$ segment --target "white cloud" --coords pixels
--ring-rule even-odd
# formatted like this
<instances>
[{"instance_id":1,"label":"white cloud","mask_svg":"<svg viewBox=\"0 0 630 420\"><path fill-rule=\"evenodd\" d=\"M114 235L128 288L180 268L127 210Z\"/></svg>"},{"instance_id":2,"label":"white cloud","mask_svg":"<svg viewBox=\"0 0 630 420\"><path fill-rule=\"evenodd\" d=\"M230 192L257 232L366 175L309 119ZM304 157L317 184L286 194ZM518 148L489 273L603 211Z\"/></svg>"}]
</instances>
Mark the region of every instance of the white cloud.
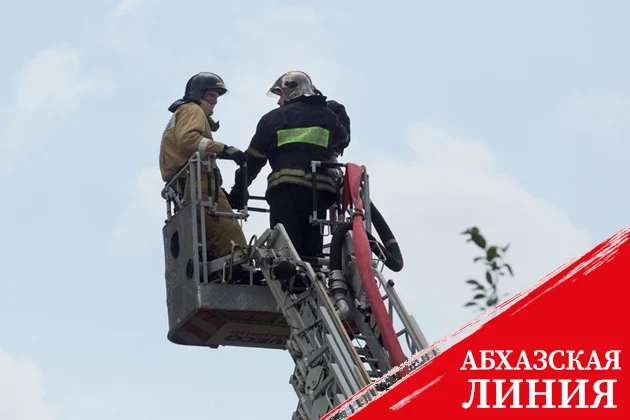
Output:
<instances>
[{"instance_id":1,"label":"white cloud","mask_svg":"<svg viewBox=\"0 0 630 420\"><path fill-rule=\"evenodd\" d=\"M375 204L383 214L400 243L406 266L401 273L388 273L396 282L397 288L409 310L415 317L430 341L434 341L469 321L474 314L461 306L471 297L470 288L464 282L471 277L481 280L484 273L481 264L474 265L472 259L481 252L460 233L469 227L478 226L488 241L497 245L512 243L505 260L514 268L515 278L505 277L500 282L499 291L513 293L531 286L548 273L587 250L590 245L585 231L577 229L560 209L530 193L506 175L497 172L492 155L482 142L455 138L447 132L419 123L409 131L409 145L416 154L405 161L392 159L381 161L362 153L366 160L355 163L366 164L370 175L371 196Z\"/></svg>"},{"instance_id":2,"label":"white cloud","mask_svg":"<svg viewBox=\"0 0 630 420\"><path fill-rule=\"evenodd\" d=\"M335 40L324 30L319 20L318 13L312 8L304 6L293 6L289 7L272 8L256 15L255 19L241 23L241 29L252 49L259 52L258 57L252 57L252 62L257 71L248 74L264 75L265 79L257 88L267 89L282 73L292 70L299 70L304 71L312 77L315 85L325 93L337 87L340 80L345 79L341 68L330 55L326 47L334 44ZM290 37L286 37L285 28L289 22L293 29ZM247 95L251 98L254 92L250 91Z\"/></svg>"},{"instance_id":3,"label":"white cloud","mask_svg":"<svg viewBox=\"0 0 630 420\"><path fill-rule=\"evenodd\" d=\"M35 364L30 361L16 358L0 350L0 419L5 420L51 420L55 419L53 411L47 402L44 383L43 373Z\"/></svg>"},{"instance_id":4,"label":"white cloud","mask_svg":"<svg viewBox=\"0 0 630 420\"><path fill-rule=\"evenodd\" d=\"M117 11L122 14L128 13L133 11L137 9L144 1L145 0L120 0L119 5L118 3Z\"/></svg>"},{"instance_id":5,"label":"white cloud","mask_svg":"<svg viewBox=\"0 0 630 420\"><path fill-rule=\"evenodd\" d=\"M19 151L20 146L28 135L28 130L43 116L54 114L62 115L77 107L82 97L86 95L104 96L111 94L112 84L112 78L110 72L103 70L98 70L88 77L82 73L80 56L76 50L68 49L47 49L41 51L34 57L24 63L19 73L15 103L11 112L10 124L6 129L3 142L0 146L0 152L4 159L1 163L6 165L10 164L12 156Z\"/></svg>"},{"instance_id":6,"label":"white cloud","mask_svg":"<svg viewBox=\"0 0 630 420\"><path fill-rule=\"evenodd\" d=\"M135 55L140 53L147 54L151 46L147 37L146 21L142 18L131 14L131 10L123 12L119 9L106 17L103 38L104 45L120 53L125 53Z\"/></svg>"},{"instance_id":7,"label":"white cloud","mask_svg":"<svg viewBox=\"0 0 630 420\"><path fill-rule=\"evenodd\" d=\"M146 0L120 0L116 9L118 13L123 14L130 13L138 9L145 1Z\"/></svg>"},{"instance_id":8,"label":"white cloud","mask_svg":"<svg viewBox=\"0 0 630 420\"><path fill-rule=\"evenodd\" d=\"M109 94L112 88L111 73L101 70L89 77L84 77L81 73L81 66L79 54L76 50L48 49L42 51L23 65L18 82L16 105L16 116L24 121L28 121L43 111L64 113L76 107L82 95L89 94L100 96Z\"/></svg>"},{"instance_id":9,"label":"white cloud","mask_svg":"<svg viewBox=\"0 0 630 420\"><path fill-rule=\"evenodd\" d=\"M121 222L116 231L115 236L118 244L122 245L135 252L143 252L149 245L161 244L161 228L166 217L166 205L161 196L161 191L164 185L161 180L160 172L158 167L151 167L142 169L132 184L124 187L125 194L128 204L121 216Z\"/></svg>"}]
</instances>

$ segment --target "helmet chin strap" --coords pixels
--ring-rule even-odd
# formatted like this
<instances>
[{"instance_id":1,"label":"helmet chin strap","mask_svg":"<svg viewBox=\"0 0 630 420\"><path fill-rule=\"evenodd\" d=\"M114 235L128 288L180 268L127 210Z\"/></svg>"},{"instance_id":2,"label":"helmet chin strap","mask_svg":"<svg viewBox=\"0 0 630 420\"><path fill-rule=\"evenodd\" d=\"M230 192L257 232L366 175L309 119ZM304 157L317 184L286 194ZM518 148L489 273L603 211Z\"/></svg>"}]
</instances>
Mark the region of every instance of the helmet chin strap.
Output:
<instances>
[{"instance_id":1,"label":"helmet chin strap","mask_svg":"<svg viewBox=\"0 0 630 420\"><path fill-rule=\"evenodd\" d=\"M218 121L214 121L210 116L208 119L211 129L212 132L217 132L220 127L220 122Z\"/></svg>"}]
</instances>

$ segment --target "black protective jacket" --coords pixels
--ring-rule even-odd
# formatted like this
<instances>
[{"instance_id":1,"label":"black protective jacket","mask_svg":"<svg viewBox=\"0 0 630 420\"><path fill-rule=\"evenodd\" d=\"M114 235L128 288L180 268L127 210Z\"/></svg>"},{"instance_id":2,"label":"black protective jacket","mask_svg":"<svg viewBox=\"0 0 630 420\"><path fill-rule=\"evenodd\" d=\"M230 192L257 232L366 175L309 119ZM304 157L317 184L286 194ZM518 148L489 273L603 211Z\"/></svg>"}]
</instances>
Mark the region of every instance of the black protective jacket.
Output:
<instances>
[{"instance_id":1,"label":"black protective jacket","mask_svg":"<svg viewBox=\"0 0 630 420\"><path fill-rule=\"evenodd\" d=\"M272 170L267 179L267 193L275 186L282 183L290 183L312 188L311 161L327 161L341 154L350 142L349 127L350 122L343 105L333 101L327 103L325 95L299 97L267 113L260 119L253 137L246 151L248 171L247 187L251 184L268 161ZM325 169L318 168L316 184L318 190L335 193L335 187L332 179ZM241 195L244 188L242 175L238 169L232 194Z\"/></svg>"}]
</instances>

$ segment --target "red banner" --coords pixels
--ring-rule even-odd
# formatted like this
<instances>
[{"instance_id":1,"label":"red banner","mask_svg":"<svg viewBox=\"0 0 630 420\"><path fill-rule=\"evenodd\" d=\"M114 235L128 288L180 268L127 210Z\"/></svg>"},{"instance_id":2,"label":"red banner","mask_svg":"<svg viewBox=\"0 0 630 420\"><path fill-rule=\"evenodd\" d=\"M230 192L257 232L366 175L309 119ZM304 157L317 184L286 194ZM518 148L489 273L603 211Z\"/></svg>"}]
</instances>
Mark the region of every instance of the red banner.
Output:
<instances>
[{"instance_id":1,"label":"red banner","mask_svg":"<svg viewBox=\"0 0 630 420\"><path fill-rule=\"evenodd\" d=\"M419 419L437 415L441 418L468 419L630 419L630 390L625 358L630 338L630 316L625 315L625 305L630 305L630 229L625 229L602 243L579 259L565 265L532 288L510 299L414 357L414 361L436 348L440 353L350 416L352 420L377 419ZM347 402L323 418L330 419L336 412L349 408ZM362 392L349 401L362 397Z\"/></svg>"}]
</instances>

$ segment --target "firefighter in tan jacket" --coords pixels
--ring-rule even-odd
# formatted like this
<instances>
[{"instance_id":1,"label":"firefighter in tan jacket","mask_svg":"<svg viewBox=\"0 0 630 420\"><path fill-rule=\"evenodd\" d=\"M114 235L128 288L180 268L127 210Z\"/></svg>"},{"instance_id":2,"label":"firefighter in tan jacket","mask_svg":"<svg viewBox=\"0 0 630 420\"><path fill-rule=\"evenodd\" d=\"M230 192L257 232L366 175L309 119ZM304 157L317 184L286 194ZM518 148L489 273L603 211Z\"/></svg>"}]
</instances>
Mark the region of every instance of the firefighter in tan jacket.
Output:
<instances>
[{"instance_id":1,"label":"firefighter in tan jacket","mask_svg":"<svg viewBox=\"0 0 630 420\"><path fill-rule=\"evenodd\" d=\"M247 159L243 152L213 139L212 132L218 130L219 124L211 118L219 97L228 92L223 81L217 74L203 72L194 76L188 81L183 98L176 101L168 108L173 114L164 131L161 143L159 160L161 175L164 182L170 181L197 150L202 156L206 153L216 153L220 156L230 158L240 165ZM232 242L243 247L247 246L245 236L239 225L233 219L213 217L206 215L206 236L208 244L208 256L211 260L228 255L232 248ZM229 212L233 211L222 188L219 188L217 212ZM202 199L208 200L208 184L205 167L202 167L201 181ZM214 173L211 172L211 185L213 198L216 194L215 187ZM222 184L221 175L218 184Z\"/></svg>"}]
</instances>

